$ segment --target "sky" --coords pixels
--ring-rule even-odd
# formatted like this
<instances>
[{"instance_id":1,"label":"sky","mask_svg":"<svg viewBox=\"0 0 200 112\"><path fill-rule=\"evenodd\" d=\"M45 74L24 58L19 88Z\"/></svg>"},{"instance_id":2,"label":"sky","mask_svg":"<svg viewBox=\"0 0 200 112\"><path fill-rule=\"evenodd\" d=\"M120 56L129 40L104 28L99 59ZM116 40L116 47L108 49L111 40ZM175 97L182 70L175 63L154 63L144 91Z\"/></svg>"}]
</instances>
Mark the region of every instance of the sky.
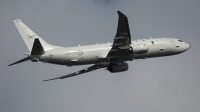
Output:
<instances>
[{"instance_id":1,"label":"sky","mask_svg":"<svg viewBox=\"0 0 200 112\"><path fill-rule=\"evenodd\" d=\"M195 112L200 110L200 62L199 58L200 26L200 0L0 0L0 83L0 112L83 112L175 112ZM7 65L25 57L24 55L28 50L15 26L13 22L14 19L20 19L43 39L50 44L66 47L91 44L112 42L116 32L118 17L116 10L119 10L128 16L130 30L132 39L159 38L163 38L167 37L180 39L192 46L189 50L181 54L173 56L154 58L142 60L135 60L129 63L129 71L114 74L102 69L78 76L62 80L58 80L46 82L42 82L42 80L60 76L80 70L91 65L78 66L70 67L58 65L45 64L40 62L34 63L30 61L9 67Z\"/></svg>"}]
</instances>

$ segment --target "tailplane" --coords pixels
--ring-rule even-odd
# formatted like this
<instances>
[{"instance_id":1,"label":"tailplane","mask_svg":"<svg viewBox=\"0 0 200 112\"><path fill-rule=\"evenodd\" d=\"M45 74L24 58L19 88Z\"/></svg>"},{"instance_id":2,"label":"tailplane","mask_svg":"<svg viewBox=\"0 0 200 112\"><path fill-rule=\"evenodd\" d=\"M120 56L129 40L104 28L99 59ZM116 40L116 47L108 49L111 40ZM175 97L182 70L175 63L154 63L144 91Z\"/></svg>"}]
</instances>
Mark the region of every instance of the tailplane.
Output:
<instances>
[{"instance_id":1,"label":"tailplane","mask_svg":"<svg viewBox=\"0 0 200 112\"><path fill-rule=\"evenodd\" d=\"M45 52L45 51L59 48L63 48L62 47L51 45L46 42L35 33L22 22L21 21L20 19L16 19L18 20L13 20L19 32L27 47L30 52L31 53L27 53L25 54L29 56L27 57L22 59L7 66L10 66L20 63L30 60L33 62L37 62L39 59L33 57L44 54Z\"/></svg>"},{"instance_id":2,"label":"tailplane","mask_svg":"<svg viewBox=\"0 0 200 112\"><path fill-rule=\"evenodd\" d=\"M30 57L25 57L27 58L24 58L20 60L9 65L7 66L10 66L20 63L27 61L31 60L30 59Z\"/></svg>"},{"instance_id":3,"label":"tailplane","mask_svg":"<svg viewBox=\"0 0 200 112\"><path fill-rule=\"evenodd\" d=\"M33 44L35 40L35 39L39 39L39 40L41 44L44 49L45 50L49 50L53 49L62 48L62 47L51 45L46 42L41 38L34 32L28 27L19 19L15 20L13 20L15 25L16 25L17 28L25 43L28 48L29 51L31 52L33 45Z\"/></svg>"},{"instance_id":4,"label":"tailplane","mask_svg":"<svg viewBox=\"0 0 200 112\"><path fill-rule=\"evenodd\" d=\"M42 46L38 38L37 37L34 41L31 53L31 55L41 55L45 53L45 51Z\"/></svg>"},{"instance_id":5,"label":"tailplane","mask_svg":"<svg viewBox=\"0 0 200 112\"><path fill-rule=\"evenodd\" d=\"M24 62L30 60L33 62L36 62L40 59L35 58L39 55L41 55L45 53L45 51L41 44L39 39L37 38L35 38L34 41L33 46L31 52L32 53L28 53L24 54L29 56L27 57L22 59L7 66L10 66Z\"/></svg>"}]
</instances>

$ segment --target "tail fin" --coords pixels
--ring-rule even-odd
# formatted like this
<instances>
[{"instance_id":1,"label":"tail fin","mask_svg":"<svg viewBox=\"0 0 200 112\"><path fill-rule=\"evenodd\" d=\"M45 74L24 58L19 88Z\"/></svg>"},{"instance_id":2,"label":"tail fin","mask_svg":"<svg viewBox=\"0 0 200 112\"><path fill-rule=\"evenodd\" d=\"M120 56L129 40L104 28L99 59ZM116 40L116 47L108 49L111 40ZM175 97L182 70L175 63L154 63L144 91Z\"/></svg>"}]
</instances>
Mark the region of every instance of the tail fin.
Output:
<instances>
[{"instance_id":1,"label":"tail fin","mask_svg":"<svg viewBox=\"0 0 200 112\"><path fill-rule=\"evenodd\" d=\"M32 50L35 39L39 39L39 40L41 44L44 49L45 50L49 50L58 48L62 48L58 46L51 45L46 42L35 33L29 28L19 19L16 20L13 20L15 25L16 25L17 28L25 43L28 48L28 49L31 53L31 49Z\"/></svg>"}]
</instances>

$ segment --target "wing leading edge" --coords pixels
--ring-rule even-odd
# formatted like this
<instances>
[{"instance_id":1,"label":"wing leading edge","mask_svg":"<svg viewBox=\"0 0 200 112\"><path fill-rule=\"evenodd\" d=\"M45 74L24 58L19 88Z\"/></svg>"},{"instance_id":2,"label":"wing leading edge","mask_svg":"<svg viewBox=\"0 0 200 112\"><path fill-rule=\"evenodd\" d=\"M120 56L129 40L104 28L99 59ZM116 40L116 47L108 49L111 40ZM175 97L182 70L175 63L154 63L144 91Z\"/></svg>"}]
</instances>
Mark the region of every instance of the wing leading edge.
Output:
<instances>
[{"instance_id":1,"label":"wing leading edge","mask_svg":"<svg viewBox=\"0 0 200 112\"><path fill-rule=\"evenodd\" d=\"M67 78L75 76L86 73L92 71L96 70L101 68L102 67L98 65L95 65L91 66L82 70L81 70L77 72L76 72L66 75L59 77L46 80L42 80L44 81L48 81L52 80L61 79Z\"/></svg>"}]
</instances>

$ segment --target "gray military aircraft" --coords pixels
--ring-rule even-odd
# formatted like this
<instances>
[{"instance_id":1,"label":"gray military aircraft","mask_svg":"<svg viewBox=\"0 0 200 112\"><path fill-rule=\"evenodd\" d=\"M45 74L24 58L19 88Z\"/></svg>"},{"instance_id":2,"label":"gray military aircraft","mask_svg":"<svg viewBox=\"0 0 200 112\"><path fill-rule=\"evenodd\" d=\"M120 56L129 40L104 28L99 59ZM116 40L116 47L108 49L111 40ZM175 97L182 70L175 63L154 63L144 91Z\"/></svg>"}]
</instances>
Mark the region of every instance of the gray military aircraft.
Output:
<instances>
[{"instance_id":1,"label":"gray military aircraft","mask_svg":"<svg viewBox=\"0 0 200 112\"><path fill-rule=\"evenodd\" d=\"M112 43L99 44L82 46L63 48L65 47L55 46L47 43L23 23L20 19L14 20L16 26L24 41L30 52L24 54L28 56L23 59L9 65L9 66L30 60L34 62L42 61L41 62L54 64L71 66L80 65L93 64L92 66L76 72L56 78L45 80L46 81L57 79L62 79L78 75L99 69L104 68L112 73L127 71L128 69L128 64L124 61L130 61L138 59L143 59L156 57L167 56L178 54L183 52L189 49L190 45L186 43L179 39L169 38L162 38L135 40L131 40L131 36L127 17L119 11L117 11L119 17L118 21L118 25L117 32L114 39L114 42Z\"/></svg>"}]
</instances>

